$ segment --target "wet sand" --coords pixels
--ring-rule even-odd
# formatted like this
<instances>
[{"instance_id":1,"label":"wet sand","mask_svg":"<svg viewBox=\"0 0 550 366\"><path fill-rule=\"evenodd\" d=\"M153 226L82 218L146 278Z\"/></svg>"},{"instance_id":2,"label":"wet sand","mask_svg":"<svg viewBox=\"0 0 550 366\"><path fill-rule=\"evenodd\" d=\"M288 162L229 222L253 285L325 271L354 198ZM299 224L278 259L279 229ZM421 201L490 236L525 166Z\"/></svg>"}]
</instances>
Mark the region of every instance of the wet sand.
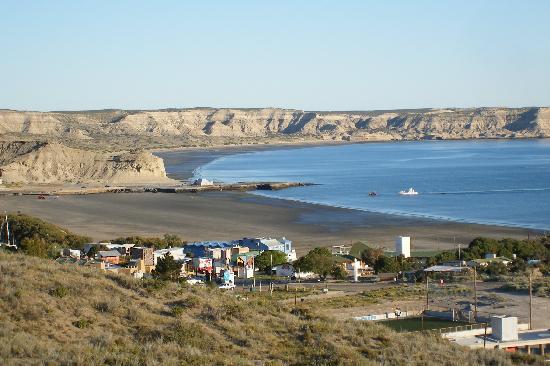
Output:
<instances>
[{"instance_id":1,"label":"wet sand","mask_svg":"<svg viewBox=\"0 0 550 366\"><path fill-rule=\"evenodd\" d=\"M287 237L293 241L299 255L314 247L349 243L359 240L393 249L395 236L400 235L412 236L412 249L449 249L460 243L466 245L476 236L525 238L533 230L450 222L374 213L287 201L234 192L211 192L192 194L144 193L100 194L81 196L63 196L55 200L40 200L32 196L0 196L0 207L10 212L20 211L60 225L74 232L87 235L96 240L112 239L120 236L139 235L155 236L167 233L177 234L187 241L208 240L229 240L249 236Z\"/></svg>"}]
</instances>

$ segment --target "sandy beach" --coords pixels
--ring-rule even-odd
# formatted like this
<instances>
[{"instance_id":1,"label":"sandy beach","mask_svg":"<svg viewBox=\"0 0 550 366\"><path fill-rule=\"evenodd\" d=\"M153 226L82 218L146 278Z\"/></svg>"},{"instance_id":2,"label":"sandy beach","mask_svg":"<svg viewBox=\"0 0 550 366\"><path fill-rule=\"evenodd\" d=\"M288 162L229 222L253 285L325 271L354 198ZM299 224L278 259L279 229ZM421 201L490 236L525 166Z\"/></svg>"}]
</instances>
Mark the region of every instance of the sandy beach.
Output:
<instances>
[{"instance_id":1,"label":"sandy beach","mask_svg":"<svg viewBox=\"0 0 550 366\"><path fill-rule=\"evenodd\" d=\"M186 241L209 240L229 240L249 236L266 236L279 237L284 236L293 240L298 253L302 254L313 247L349 243L356 240L364 240L372 244L392 248L395 235L411 235L413 249L451 249L455 243L468 244L475 236L508 237L526 237L530 230L440 221L373 213L286 201L233 192L212 192L193 194L141 193L62 196L54 200L40 200L32 196L0 196L0 207L10 212L18 211L45 219L78 233L87 235L96 240L103 240L130 235L162 235L166 233L178 234Z\"/></svg>"}]
</instances>

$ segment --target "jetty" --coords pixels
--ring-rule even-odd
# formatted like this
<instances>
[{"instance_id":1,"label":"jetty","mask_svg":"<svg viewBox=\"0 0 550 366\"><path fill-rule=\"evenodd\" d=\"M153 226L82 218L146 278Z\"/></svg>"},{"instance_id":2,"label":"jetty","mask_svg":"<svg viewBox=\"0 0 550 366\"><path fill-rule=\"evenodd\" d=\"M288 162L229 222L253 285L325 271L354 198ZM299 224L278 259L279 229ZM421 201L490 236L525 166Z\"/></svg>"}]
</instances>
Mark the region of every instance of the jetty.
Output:
<instances>
[{"instance_id":1,"label":"jetty","mask_svg":"<svg viewBox=\"0 0 550 366\"><path fill-rule=\"evenodd\" d=\"M26 186L5 188L0 191L0 195L35 195L42 199L48 199L56 196L67 195L83 195L109 193L194 193L220 191L239 191L243 192L247 191L264 190L279 190L288 188L309 186L313 183L293 182L250 182L228 183L216 183L209 185L200 186L182 182L176 185L152 185L106 186L82 186L78 187L72 186Z\"/></svg>"}]
</instances>

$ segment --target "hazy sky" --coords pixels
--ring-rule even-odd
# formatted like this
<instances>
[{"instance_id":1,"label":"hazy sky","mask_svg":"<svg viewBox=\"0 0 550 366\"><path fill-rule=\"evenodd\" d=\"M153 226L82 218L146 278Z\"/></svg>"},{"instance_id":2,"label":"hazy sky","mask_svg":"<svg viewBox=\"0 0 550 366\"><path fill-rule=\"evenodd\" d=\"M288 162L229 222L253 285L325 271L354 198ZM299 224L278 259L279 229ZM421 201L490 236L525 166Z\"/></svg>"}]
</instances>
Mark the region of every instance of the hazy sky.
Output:
<instances>
[{"instance_id":1,"label":"hazy sky","mask_svg":"<svg viewBox=\"0 0 550 366\"><path fill-rule=\"evenodd\" d=\"M310 110L359 110L455 106L550 106L550 0L486 1L418 1L322 1L318 0L228 1L44 1L0 0L0 108L36 110L64 110L118 108L148 109L153 108L204 106L223 107L283 107Z\"/></svg>"}]
</instances>

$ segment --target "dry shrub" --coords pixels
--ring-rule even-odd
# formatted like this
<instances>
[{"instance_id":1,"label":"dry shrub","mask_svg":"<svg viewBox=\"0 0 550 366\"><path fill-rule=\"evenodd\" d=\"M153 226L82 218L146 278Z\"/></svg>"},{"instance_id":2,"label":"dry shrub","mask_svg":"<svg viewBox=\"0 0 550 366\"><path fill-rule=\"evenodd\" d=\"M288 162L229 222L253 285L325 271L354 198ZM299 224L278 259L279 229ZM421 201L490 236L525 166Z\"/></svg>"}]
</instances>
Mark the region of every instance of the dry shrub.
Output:
<instances>
[{"instance_id":1,"label":"dry shrub","mask_svg":"<svg viewBox=\"0 0 550 366\"><path fill-rule=\"evenodd\" d=\"M302 306L292 309L266 294L250 295L247 301L235 299L235 294L222 292L213 288L186 287L179 284L148 281L141 282L105 274L94 269L67 266L63 267L53 262L19 255L0 253L0 364L123 365L133 366L188 365L364 365L502 365L542 363L541 359L486 350L470 351L435 336L398 334L382 326L353 321L344 322L318 316L313 308Z\"/></svg>"}]
</instances>

